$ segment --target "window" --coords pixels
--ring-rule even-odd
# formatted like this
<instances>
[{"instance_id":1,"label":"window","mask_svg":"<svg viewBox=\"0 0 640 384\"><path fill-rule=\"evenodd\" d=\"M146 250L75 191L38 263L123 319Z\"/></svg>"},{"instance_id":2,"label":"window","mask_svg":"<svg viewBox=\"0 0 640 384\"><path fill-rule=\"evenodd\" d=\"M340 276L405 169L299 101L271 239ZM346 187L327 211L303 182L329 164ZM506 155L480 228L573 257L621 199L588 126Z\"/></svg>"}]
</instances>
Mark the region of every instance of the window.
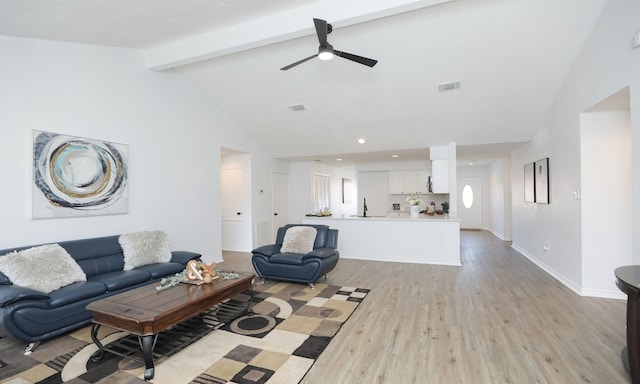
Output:
<instances>
[{"instance_id":1,"label":"window","mask_svg":"<svg viewBox=\"0 0 640 384\"><path fill-rule=\"evenodd\" d=\"M313 179L312 191L313 195L313 212L329 211L330 201L330 176L320 175L314 174Z\"/></svg>"},{"instance_id":2,"label":"window","mask_svg":"<svg viewBox=\"0 0 640 384\"><path fill-rule=\"evenodd\" d=\"M473 193L471 186L467 184L463 189L462 194L462 198L464 206L464 207L468 209L472 207L474 198Z\"/></svg>"}]
</instances>

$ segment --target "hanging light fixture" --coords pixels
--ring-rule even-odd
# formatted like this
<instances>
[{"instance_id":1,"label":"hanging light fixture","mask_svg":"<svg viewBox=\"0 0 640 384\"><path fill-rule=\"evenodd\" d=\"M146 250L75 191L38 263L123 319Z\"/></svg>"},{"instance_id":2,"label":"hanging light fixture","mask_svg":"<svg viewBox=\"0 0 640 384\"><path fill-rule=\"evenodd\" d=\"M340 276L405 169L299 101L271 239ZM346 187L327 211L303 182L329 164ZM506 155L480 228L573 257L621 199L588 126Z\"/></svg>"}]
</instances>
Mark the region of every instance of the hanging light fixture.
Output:
<instances>
[{"instance_id":1,"label":"hanging light fixture","mask_svg":"<svg viewBox=\"0 0 640 384\"><path fill-rule=\"evenodd\" d=\"M324 44L319 47L318 59L325 60L325 61L330 60L334 57L333 49L332 45L328 44Z\"/></svg>"}]
</instances>

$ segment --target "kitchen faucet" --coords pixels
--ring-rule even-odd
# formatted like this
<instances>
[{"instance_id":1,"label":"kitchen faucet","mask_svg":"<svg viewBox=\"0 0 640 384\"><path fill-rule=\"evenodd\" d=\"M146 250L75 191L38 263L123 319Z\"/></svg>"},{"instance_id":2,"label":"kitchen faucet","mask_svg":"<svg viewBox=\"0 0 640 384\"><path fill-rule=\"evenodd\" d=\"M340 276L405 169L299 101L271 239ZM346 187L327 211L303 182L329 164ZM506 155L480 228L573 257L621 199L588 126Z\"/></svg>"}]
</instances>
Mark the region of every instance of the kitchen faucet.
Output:
<instances>
[{"instance_id":1,"label":"kitchen faucet","mask_svg":"<svg viewBox=\"0 0 640 384\"><path fill-rule=\"evenodd\" d=\"M368 210L366 202L366 196L364 199L364 208L363 217L366 217L367 211Z\"/></svg>"}]
</instances>

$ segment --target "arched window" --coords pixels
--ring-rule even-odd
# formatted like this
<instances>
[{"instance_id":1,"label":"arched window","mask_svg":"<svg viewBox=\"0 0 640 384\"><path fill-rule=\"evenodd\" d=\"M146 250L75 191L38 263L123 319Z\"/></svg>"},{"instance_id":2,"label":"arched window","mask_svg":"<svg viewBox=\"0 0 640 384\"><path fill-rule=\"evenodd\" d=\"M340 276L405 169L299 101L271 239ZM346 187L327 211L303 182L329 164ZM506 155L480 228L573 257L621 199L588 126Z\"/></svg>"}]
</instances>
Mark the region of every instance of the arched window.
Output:
<instances>
[{"instance_id":1,"label":"arched window","mask_svg":"<svg viewBox=\"0 0 640 384\"><path fill-rule=\"evenodd\" d=\"M468 209L472 207L474 200L473 191L470 185L468 185L468 184L464 186L462 193L462 199L464 207Z\"/></svg>"}]
</instances>

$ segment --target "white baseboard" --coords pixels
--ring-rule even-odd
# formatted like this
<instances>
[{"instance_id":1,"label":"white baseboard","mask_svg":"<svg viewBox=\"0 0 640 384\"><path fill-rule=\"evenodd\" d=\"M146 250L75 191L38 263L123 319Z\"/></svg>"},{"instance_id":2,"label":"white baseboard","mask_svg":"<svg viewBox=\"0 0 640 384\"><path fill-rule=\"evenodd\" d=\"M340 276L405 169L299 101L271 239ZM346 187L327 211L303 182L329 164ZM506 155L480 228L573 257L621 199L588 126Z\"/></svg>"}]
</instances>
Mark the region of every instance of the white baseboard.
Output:
<instances>
[{"instance_id":1,"label":"white baseboard","mask_svg":"<svg viewBox=\"0 0 640 384\"><path fill-rule=\"evenodd\" d=\"M592 290L584 290L579 286L541 261L529 254L524 250L520 248L515 244L512 244L512 248L521 254L539 267L564 285L580 296L590 297L620 299L626 300L627 296L623 292Z\"/></svg>"}]
</instances>

